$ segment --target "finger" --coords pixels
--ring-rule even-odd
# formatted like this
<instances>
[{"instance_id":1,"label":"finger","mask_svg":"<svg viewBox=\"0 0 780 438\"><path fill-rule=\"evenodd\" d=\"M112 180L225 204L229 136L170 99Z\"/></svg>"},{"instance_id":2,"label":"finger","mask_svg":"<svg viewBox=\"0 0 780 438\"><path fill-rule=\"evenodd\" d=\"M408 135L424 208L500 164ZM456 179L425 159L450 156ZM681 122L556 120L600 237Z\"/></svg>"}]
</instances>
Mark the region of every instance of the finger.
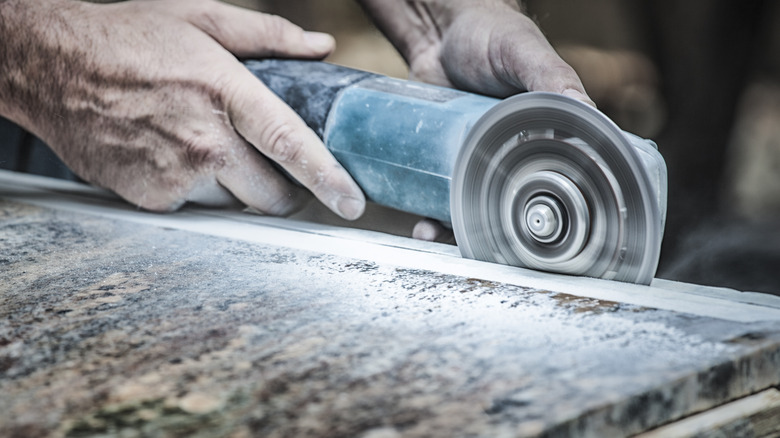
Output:
<instances>
[{"instance_id":1,"label":"finger","mask_svg":"<svg viewBox=\"0 0 780 438\"><path fill-rule=\"evenodd\" d=\"M500 57L505 62L496 70L503 81L518 87L524 87L529 91L546 91L562 94L582 101L590 105L596 106L587 94L579 77L573 68L563 61L546 40L542 41L537 40L530 43L528 48L521 53L519 48L514 48L502 45L503 52Z\"/></svg>"},{"instance_id":2,"label":"finger","mask_svg":"<svg viewBox=\"0 0 780 438\"><path fill-rule=\"evenodd\" d=\"M205 1L192 5L191 10L187 17L188 21L209 35L229 51L239 57L276 57L323 58L335 49L335 40L328 34L316 32L307 32L283 18L211 1Z\"/></svg>"},{"instance_id":3,"label":"finger","mask_svg":"<svg viewBox=\"0 0 780 438\"><path fill-rule=\"evenodd\" d=\"M352 220L361 216L365 208L365 198L359 187L325 147L323 143L298 115L244 68L240 68L233 72L233 90L229 93L228 112L235 128L243 137L264 155L279 164L298 181L310 190L319 200L336 213L346 219Z\"/></svg>"},{"instance_id":4,"label":"finger","mask_svg":"<svg viewBox=\"0 0 780 438\"><path fill-rule=\"evenodd\" d=\"M445 39L445 53L455 56L444 56L442 61L456 86L499 96L506 96L523 91L547 91L567 95L594 106L576 72L561 59L533 21L516 11L510 11L506 14L498 15L491 11L482 11L481 14L464 15L454 25L453 34ZM484 53L488 67L475 60L474 53ZM487 27L491 32L475 34L468 29Z\"/></svg>"},{"instance_id":5,"label":"finger","mask_svg":"<svg viewBox=\"0 0 780 438\"><path fill-rule=\"evenodd\" d=\"M241 202L235 197L213 177L209 177L195 182L193 186L184 199L188 202L208 207L236 207L247 204Z\"/></svg>"},{"instance_id":6,"label":"finger","mask_svg":"<svg viewBox=\"0 0 780 438\"><path fill-rule=\"evenodd\" d=\"M445 228L440 222L429 219L423 219L418 222L413 229L412 233L412 237L419 240L435 242L454 242L454 236L452 230Z\"/></svg>"},{"instance_id":7,"label":"finger","mask_svg":"<svg viewBox=\"0 0 780 438\"><path fill-rule=\"evenodd\" d=\"M512 44L514 38L510 38L511 33L507 33L491 42L492 61L494 70L504 82L519 88L525 88L529 91L545 91L563 94L595 106L587 94L579 77L573 68L563 61L538 28L529 18L517 13L512 20L517 22L516 27L523 29L523 44Z\"/></svg>"},{"instance_id":8,"label":"finger","mask_svg":"<svg viewBox=\"0 0 780 438\"><path fill-rule=\"evenodd\" d=\"M241 140L238 146L232 150L230 160L217 174L217 182L234 196L246 205L254 208L262 213L275 216L286 216L299 210L310 200L310 194L305 190L293 184L276 169L249 144Z\"/></svg>"}]
</instances>

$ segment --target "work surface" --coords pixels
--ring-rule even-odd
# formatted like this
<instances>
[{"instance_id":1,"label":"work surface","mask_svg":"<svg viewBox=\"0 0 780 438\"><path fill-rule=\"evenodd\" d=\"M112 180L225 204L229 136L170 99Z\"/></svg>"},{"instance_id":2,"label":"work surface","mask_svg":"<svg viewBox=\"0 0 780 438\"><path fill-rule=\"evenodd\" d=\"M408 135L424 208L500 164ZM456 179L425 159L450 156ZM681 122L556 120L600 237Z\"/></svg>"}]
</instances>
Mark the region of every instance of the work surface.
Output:
<instances>
[{"instance_id":1,"label":"work surface","mask_svg":"<svg viewBox=\"0 0 780 438\"><path fill-rule=\"evenodd\" d=\"M650 287L552 275L460 259L450 247L361 231L337 229L239 213L191 210L169 215L145 214L90 189L0 171L0 436L85 436L111 434L126 436L364 436L374 438L405 436L611 436L637 433L777 385L780 380L780 301L775 297L657 281Z\"/></svg>"}]
</instances>

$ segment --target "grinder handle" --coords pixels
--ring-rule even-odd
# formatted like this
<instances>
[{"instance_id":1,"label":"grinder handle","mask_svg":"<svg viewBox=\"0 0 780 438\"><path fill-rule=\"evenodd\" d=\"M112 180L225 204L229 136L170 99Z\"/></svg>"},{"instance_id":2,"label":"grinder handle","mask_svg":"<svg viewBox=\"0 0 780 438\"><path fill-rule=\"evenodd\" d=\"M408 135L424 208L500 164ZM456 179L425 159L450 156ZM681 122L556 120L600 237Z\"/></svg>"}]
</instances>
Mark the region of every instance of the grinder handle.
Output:
<instances>
[{"instance_id":1,"label":"grinder handle","mask_svg":"<svg viewBox=\"0 0 780 438\"><path fill-rule=\"evenodd\" d=\"M322 140L334 156L351 175L371 201L403 211L448 222L451 218L449 202L451 178L458 152L469 129L498 100L446 88L393 78L316 61L286 60L245 61L246 67L294 110Z\"/></svg>"},{"instance_id":2,"label":"grinder handle","mask_svg":"<svg viewBox=\"0 0 780 438\"><path fill-rule=\"evenodd\" d=\"M324 137L325 126L329 112L339 92L345 88L369 78L381 76L376 74L318 61L300 60L264 59L266 60L244 60L244 65L258 78L293 109L320 138Z\"/></svg>"}]
</instances>

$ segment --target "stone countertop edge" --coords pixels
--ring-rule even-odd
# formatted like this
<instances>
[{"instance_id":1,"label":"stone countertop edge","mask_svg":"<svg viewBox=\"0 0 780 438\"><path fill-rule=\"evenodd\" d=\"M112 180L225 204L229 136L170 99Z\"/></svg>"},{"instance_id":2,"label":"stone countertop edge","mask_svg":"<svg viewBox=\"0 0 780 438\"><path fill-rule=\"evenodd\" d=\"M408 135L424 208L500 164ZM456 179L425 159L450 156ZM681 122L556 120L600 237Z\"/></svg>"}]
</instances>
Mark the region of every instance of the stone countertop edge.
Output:
<instances>
[{"instance_id":1,"label":"stone countertop edge","mask_svg":"<svg viewBox=\"0 0 780 438\"><path fill-rule=\"evenodd\" d=\"M461 258L455 246L411 239L373 231L346 228L251 214L241 211L188 207L171 214L156 214L142 211L126 203L108 191L79 183L0 170L0 196L45 207L72 211L161 227L178 229L210 235L363 259L385 264L390 264L494 281L552 291L565 291L569 294L590 298L619 302L743 322L780 321L780 296L657 279L647 286L590 278L553 274Z\"/></svg>"}]
</instances>

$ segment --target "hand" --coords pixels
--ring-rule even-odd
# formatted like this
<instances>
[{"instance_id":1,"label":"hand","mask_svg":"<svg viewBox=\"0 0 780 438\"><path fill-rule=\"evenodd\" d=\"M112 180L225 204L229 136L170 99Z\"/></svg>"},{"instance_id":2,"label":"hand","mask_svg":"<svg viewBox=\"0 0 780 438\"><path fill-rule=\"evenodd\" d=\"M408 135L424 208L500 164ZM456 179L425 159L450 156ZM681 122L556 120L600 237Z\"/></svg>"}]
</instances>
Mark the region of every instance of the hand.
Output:
<instances>
[{"instance_id":1,"label":"hand","mask_svg":"<svg viewBox=\"0 0 780 438\"><path fill-rule=\"evenodd\" d=\"M480 93L503 97L523 91L545 91L563 94L595 106L588 96L576 72L560 58L535 24L526 16L507 7L505 12L500 8L475 7L460 11L451 24L439 45L418 48L411 61L411 73L419 79ZM473 29L485 29L480 32Z\"/></svg>"},{"instance_id":2,"label":"hand","mask_svg":"<svg viewBox=\"0 0 780 438\"><path fill-rule=\"evenodd\" d=\"M514 0L362 0L362 4L374 18L379 26L397 47L409 64L411 77L418 80L504 98L522 91L547 91L567 95L595 106L586 93L577 73L561 59L532 20L521 13Z\"/></svg>"},{"instance_id":3,"label":"hand","mask_svg":"<svg viewBox=\"0 0 780 438\"><path fill-rule=\"evenodd\" d=\"M110 189L142 208L159 211L174 210L187 201L218 205L238 200L267 214L288 215L308 200L308 192L294 185L269 162L276 161L333 211L350 220L361 216L366 201L359 188L302 120L237 61L237 57L268 57L323 58L335 47L330 35L306 32L282 18L249 11L208 0L172 1L135 1L105 5L63 0L8 0L0 3L0 111L47 142L73 170L85 180Z\"/></svg>"}]
</instances>

